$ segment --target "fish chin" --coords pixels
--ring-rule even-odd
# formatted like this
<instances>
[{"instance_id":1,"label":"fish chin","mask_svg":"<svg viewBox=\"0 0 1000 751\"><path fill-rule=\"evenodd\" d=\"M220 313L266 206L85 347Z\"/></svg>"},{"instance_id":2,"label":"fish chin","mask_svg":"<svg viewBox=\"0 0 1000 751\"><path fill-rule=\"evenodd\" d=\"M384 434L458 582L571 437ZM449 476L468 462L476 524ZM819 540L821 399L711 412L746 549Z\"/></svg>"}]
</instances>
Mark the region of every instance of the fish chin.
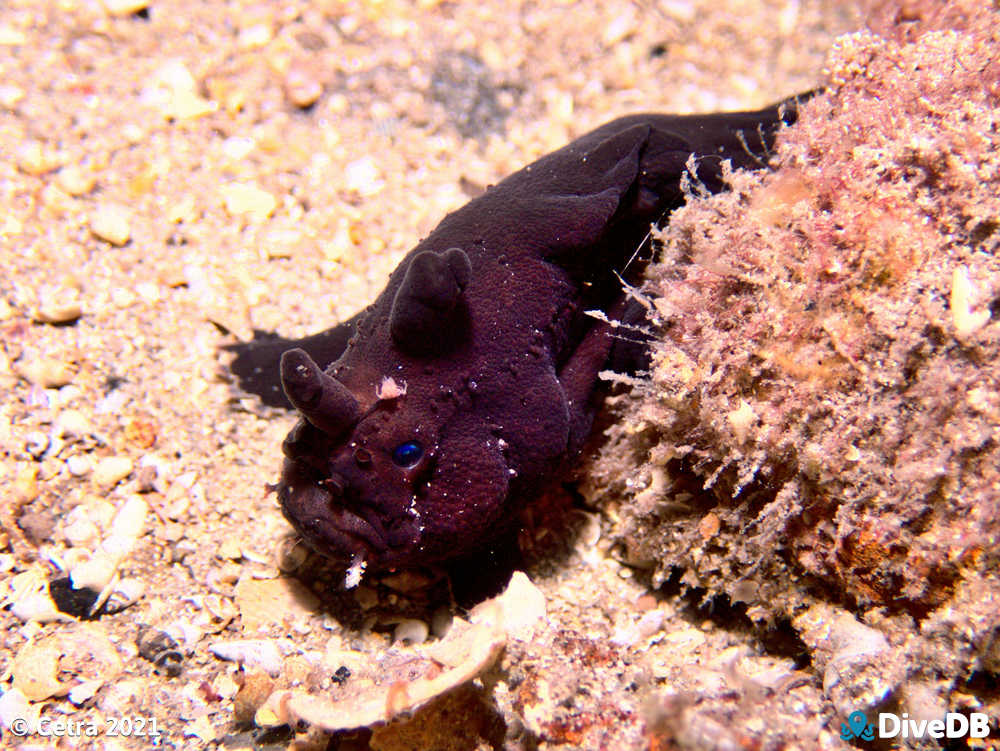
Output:
<instances>
[{"instance_id":1,"label":"fish chin","mask_svg":"<svg viewBox=\"0 0 1000 751\"><path fill-rule=\"evenodd\" d=\"M385 547L378 530L361 517L342 507L332 505L330 493L315 485L290 485L282 484L278 492L283 514L310 547L327 557L348 564L358 556L366 560L378 558L377 551Z\"/></svg>"},{"instance_id":2,"label":"fish chin","mask_svg":"<svg viewBox=\"0 0 1000 751\"><path fill-rule=\"evenodd\" d=\"M362 559L372 569L382 570L395 567L419 564L414 555L422 540L422 529L419 520L408 514L387 518L370 505L359 503L348 505L320 485L296 478L292 471L283 480L277 491L283 514L310 547L325 557L341 563L346 567Z\"/></svg>"}]
</instances>

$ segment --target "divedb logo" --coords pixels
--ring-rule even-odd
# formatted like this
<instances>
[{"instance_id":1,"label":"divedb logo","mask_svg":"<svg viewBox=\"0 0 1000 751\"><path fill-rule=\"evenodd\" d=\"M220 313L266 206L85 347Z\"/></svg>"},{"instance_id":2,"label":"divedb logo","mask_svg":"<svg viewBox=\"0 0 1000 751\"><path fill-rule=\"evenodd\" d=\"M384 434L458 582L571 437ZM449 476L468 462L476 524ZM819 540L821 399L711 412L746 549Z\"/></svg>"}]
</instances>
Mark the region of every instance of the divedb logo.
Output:
<instances>
[{"instance_id":1,"label":"divedb logo","mask_svg":"<svg viewBox=\"0 0 1000 751\"><path fill-rule=\"evenodd\" d=\"M872 740L876 737L883 738L939 739L944 738L986 738L990 732L989 716L984 713L966 713L948 712L943 719L931 720L914 720L906 713L899 715L892 713L879 713L877 726L868 722L867 716L862 711L855 711L850 714L846 722L841 722L840 735L843 740Z\"/></svg>"}]
</instances>

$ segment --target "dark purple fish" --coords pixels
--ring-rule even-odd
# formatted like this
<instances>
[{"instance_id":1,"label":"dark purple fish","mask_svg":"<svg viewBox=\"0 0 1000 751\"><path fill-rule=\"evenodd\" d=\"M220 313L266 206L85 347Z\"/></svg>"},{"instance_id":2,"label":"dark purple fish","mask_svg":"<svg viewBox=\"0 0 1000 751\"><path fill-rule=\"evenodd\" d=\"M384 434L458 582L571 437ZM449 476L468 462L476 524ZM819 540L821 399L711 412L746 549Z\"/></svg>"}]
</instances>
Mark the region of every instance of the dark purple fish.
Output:
<instances>
[{"instance_id":1,"label":"dark purple fish","mask_svg":"<svg viewBox=\"0 0 1000 751\"><path fill-rule=\"evenodd\" d=\"M624 268L655 223L684 201L680 183L693 154L697 178L709 191L722 190L722 162L752 168L764 166L777 129L796 118L794 101L758 111L688 116L639 114L608 123L517 172L449 216L402 261L373 305L343 324L298 342L275 338L245 345L232 365L243 386L272 404L295 406L302 418L284 441L285 460L278 494L285 516L314 549L341 562L376 570L432 564L480 550L510 529L521 510L582 448L601 398L598 373L610 366L626 367L635 350L617 345L608 324L585 314L594 308L620 318L625 310L621 284L613 272Z\"/></svg>"}]
</instances>

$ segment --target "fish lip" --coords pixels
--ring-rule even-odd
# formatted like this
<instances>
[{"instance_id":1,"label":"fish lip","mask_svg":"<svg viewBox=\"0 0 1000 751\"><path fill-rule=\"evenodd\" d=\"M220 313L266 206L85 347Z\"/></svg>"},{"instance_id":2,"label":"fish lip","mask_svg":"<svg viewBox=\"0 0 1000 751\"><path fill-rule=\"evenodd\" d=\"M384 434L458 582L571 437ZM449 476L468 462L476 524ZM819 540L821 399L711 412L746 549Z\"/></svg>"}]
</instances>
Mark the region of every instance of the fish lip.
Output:
<instances>
[{"instance_id":1,"label":"fish lip","mask_svg":"<svg viewBox=\"0 0 1000 751\"><path fill-rule=\"evenodd\" d=\"M283 514L310 546L328 557L350 560L359 554L367 560L379 557L377 551L386 549L387 545L381 529L362 516L339 504L332 505L333 496L323 488L303 478L302 482L289 483L283 479L278 490L278 496Z\"/></svg>"},{"instance_id":2,"label":"fish lip","mask_svg":"<svg viewBox=\"0 0 1000 751\"><path fill-rule=\"evenodd\" d=\"M352 561L359 555L373 566L408 561L413 548L419 541L419 533L403 540L392 540L393 532L385 526L394 521L384 519L378 507L362 498L333 493L315 478L315 472L306 465L294 460L286 460L277 493L283 515L311 547L321 554L332 559Z\"/></svg>"}]
</instances>

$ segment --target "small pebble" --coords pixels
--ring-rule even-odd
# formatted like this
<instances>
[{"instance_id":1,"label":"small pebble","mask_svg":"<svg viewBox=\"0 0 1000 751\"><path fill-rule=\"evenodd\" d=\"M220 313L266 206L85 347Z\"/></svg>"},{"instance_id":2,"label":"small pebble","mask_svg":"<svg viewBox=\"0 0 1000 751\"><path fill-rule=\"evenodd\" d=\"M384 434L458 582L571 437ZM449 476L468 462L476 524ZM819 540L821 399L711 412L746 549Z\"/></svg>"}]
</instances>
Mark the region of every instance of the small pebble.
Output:
<instances>
[{"instance_id":1,"label":"small pebble","mask_svg":"<svg viewBox=\"0 0 1000 751\"><path fill-rule=\"evenodd\" d=\"M73 477L82 477L86 475L91 471L92 463L88 457L81 455L72 455L66 461L67 470Z\"/></svg>"},{"instance_id":2,"label":"small pebble","mask_svg":"<svg viewBox=\"0 0 1000 751\"><path fill-rule=\"evenodd\" d=\"M200 627L186 620L180 619L172 622L164 628L165 633L169 634L177 643L182 650L187 653L191 653L204 634L204 630Z\"/></svg>"},{"instance_id":3,"label":"small pebble","mask_svg":"<svg viewBox=\"0 0 1000 751\"><path fill-rule=\"evenodd\" d=\"M151 469L152 473L147 472L144 476L148 478L151 485L151 489L164 494L168 491L173 478L171 465L161 457L155 454L145 454L140 461L140 466L141 470Z\"/></svg>"},{"instance_id":4,"label":"small pebble","mask_svg":"<svg viewBox=\"0 0 1000 751\"><path fill-rule=\"evenodd\" d=\"M98 679L96 680L86 681L75 686L69 691L68 696L70 702L77 706L80 706L93 697L104 684L104 680Z\"/></svg>"},{"instance_id":5,"label":"small pebble","mask_svg":"<svg viewBox=\"0 0 1000 751\"><path fill-rule=\"evenodd\" d=\"M93 189L96 183L96 176L77 165L68 165L60 170L57 176L57 180L60 187L69 195L78 197L90 193Z\"/></svg>"},{"instance_id":6,"label":"small pebble","mask_svg":"<svg viewBox=\"0 0 1000 751\"><path fill-rule=\"evenodd\" d=\"M638 598L635 603L636 609L641 612L645 612L653 609L657 607L657 599L653 595L645 594Z\"/></svg>"},{"instance_id":7,"label":"small pebble","mask_svg":"<svg viewBox=\"0 0 1000 751\"><path fill-rule=\"evenodd\" d=\"M22 377L34 385L44 388L56 388L68 384L72 379L72 372L68 364L51 358L29 357L16 362L14 370Z\"/></svg>"},{"instance_id":8,"label":"small pebble","mask_svg":"<svg viewBox=\"0 0 1000 751\"><path fill-rule=\"evenodd\" d=\"M190 120L210 114L218 109L217 103L201 97L197 90L199 84L181 60L171 60L152 73L149 85L144 88L141 99L148 104L158 107L166 118L178 120Z\"/></svg>"},{"instance_id":9,"label":"small pebble","mask_svg":"<svg viewBox=\"0 0 1000 751\"><path fill-rule=\"evenodd\" d=\"M93 478L98 486L109 489L125 478L132 472L133 464L131 458L120 456L113 456L100 459L94 468Z\"/></svg>"},{"instance_id":10,"label":"small pebble","mask_svg":"<svg viewBox=\"0 0 1000 751\"><path fill-rule=\"evenodd\" d=\"M16 601L11 608L11 612L15 617L24 622L36 621L43 623L58 621L68 621L73 620L59 611L52 599L46 592L29 594Z\"/></svg>"},{"instance_id":11,"label":"small pebble","mask_svg":"<svg viewBox=\"0 0 1000 751\"><path fill-rule=\"evenodd\" d=\"M97 526L90 519L78 519L63 528L63 534L66 539L73 547L82 548L91 547L99 541L100 536L100 532Z\"/></svg>"},{"instance_id":12,"label":"small pebble","mask_svg":"<svg viewBox=\"0 0 1000 751\"><path fill-rule=\"evenodd\" d=\"M149 493L156 489L155 483L158 475L158 471L156 467L151 465L144 465L139 468L136 478L137 482L137 490L141 493Z\"/></svg>"},{"instance_id":13,"label":"small pebble","mask_svg":"<svg viewBox=\"0 0 1000 751\"><path fill-rule=\"evenodd\" d=\"M136 145L142 142L145 138L145 130L135 123L126 123L121 130L122 137L131 145Z\"/></svg>"},{"instance_id":14,"label":"small pebble","mask_svg":"<svg viewBox=\"0 0 1000 751\"><path fill-rule=\"evenodd\" d=\"M981 295L972 281L967 266L961 265L954 268L950 301L953 322L957 338L964 341L970 337L989 322L991 318L991 312L987 306L977 310L977 306L980 302Z\"/></svg>"},{"instance_id":15,"label":"small pebble","mask_svg":"<svg viewBox=\"0 0 1000 751\"><path fill-rule=\"evenodd\" d=\"M222 540L216 553L220 558L234 560L242 559L243 555L240 541L232 538Z\"/></svg>"},{"instance_id":16,"label":"small pebble","mask_svg":"<svg viewBox=\"0 0 1000 751\"><path fill-rule=\"evenodd\" d=\"M713 536L719 532L721 525L720 519L717 514L710 512L702 518L698 526L699 533L704 540L710 540Z\"/></svg>"},{"instance_id":17,"label":"small pebble","mask_svg":"<svg viewBox=\"0 0 1000 751\"><path fill-rule=\"evenodd\" d=\"M83 394L82 389L74 385L70 385L62 387L52 395L52 400L51 404L54 409L60 409L79 399Z\"/></svg>"},{"instance_id":18,"label":"small pebble","mask_svg":"<svg viewBox=\"0 0 1000 751\"><path fill-rule=\"evenodd\" d=\"M358 193L363 197L369 197L375 195L383 189L385 182L381 178L376 162L370 156L366 156L352 162L347 165L344 172L347 189Z\"/></svg>"},{"instance_id":19,"label":"small pebble","mask_svg":"<svg viewBox=\"0 0 1000 751\"><path fill-rule=\"evenodd\" d=\"M56 433L58 436L78 439L88 435L91 431L91 424L89 420L80 410L70 409L61 412L56 419L55 423Z\"/></svg>"},{"instance_id":20,"label":"small pebble","mask_svg":"<svg viewBox=\"0 0 1000 751\"><path fill-rule=\"evenodd\" d=\"M205 595L203 602L205 610L212 615L214 619L224 624L234 619L239 613L238 609L231 599L214 594Z\"/></svg>"},{"instance_id":21,"label":"small pebble","mask_svg":"<svg viewBox=\"0 0 1000 751\"><path fill-rule=\"evenodd\" d=\"M0 46L19 46L27 43L27 37L24 32L8 24L0 24Z\"/></svg>"},{"instance_id":22,"label":"small pebble","mask_svg":"<svg viewBox=\"0 0 1000 751\"><path fill-rule=\"evenodd\" d=\"M197 86L197 81L184 63L180 60L174 59L165 63L155 71L151 78L151 85L157 87L173 90L195 90Z\"/></svg>"},{"instance_id":23,"label":"small pebble","mask_svg":"<svg viewBox=\"0 0 1000 751\"><path fill-rule=\"evenodd\" d=\"M273 32L272 25L268 23L256 23L240 31L237 40L238 47L244 50L258 49L270 42L273 37Z\"/></svg>"},{"instance_id":24,"label":"small pebble","mask_svg":"<svg viewBox=\"0 0 1000 751\"><path fill-rule=\"evenodd\" d=\"M634 7L626 6L627 11L620 14L604 27L601 40L606 47L611 47L613 46L634 32L637 25L637 14Z\"/></svg>"},{"instance_id":25,"label":"small pebble","mask_svg":"<svg viewBox=\"0 0 1000 751\"><path fill-rule=\"evenodd\" d=\"M640 618L637 624L638 633L643 638L647 638L655 634L661 630L665 617L664 611L658 609L645 612Z\"/></svg>"},{"instance_id":26,"label":"small pebble","mask_svg":"<svg viewBox=\"0 0 1000 751\"><path fill-rule=\"evenodd\" d=\"M708 642L704 632L696 628L684 628L667 633L664 637L663 641L667 644L669 644L671 649L687 652L692 652Z\"/></svg>"},{"instance_id":27,"label":"small pebble","mask_svg":"<svg viewBox=\"0 0 1000 751\"><path fill-rule=\"evenodd\" d=\"M111 292L111 301L114 306L121 309L131 306L135 301L135 294L130 290L123 287L114 287Z\"/></svg>"},{"instance_id":28,"label":"small pebble","mask_svg":"<svg viewBox=\"0 0 1000 751\"><path fill-rule=\"evenodd\" d=\"M20 235L23 231L25 224L14 216L6 216L0 226L0 230L4 235L11 236Z\"/></svg>"},{"instance_id":29,"label":"small pebble","mask_svg":"<svg viewBox=\"0 0 1000 751\"><path fill-rule=\"evenodd\" d=\"M34 319L40 323L57 324L65 324L77 320L82 315L83 310L77 294L74 290L59 290L49 295L40 304L35 313Z\"/></svg>"},{"instance_id":30,"label":"small pebble","mask_svg":"<svg viewBox=\"0 0 1000 751\"><path fill-rule=\"evenodd\" d=\"M609 640L611 644L617 647L631 647L641 638L641 634L635 624L626 624L615 629Z\"/></svg>"},{"instance_id":31,"label":"small pebble","mask_svg":"<svg viewBox=\"0 0 1000 751\"><path fill-rule=\"evenodd\" d=\"M147 503L141 498L137 496L131 496L118 510L112 522L109 537L105 542L105 546L120 553L131 549L142 533L149 508Z\"/></svg>"},{"instance_id":32,"label":"small pebble","mask_svg":"<svg viewBox=\"0 0 1000 751\"><path fill-rule=\"evenodd\" d=\"M264 703L273 690L273 681L265 672L256 670L248 670L243 675L243 681L233 701L233 708L234 720L240 725L248 725L253 722L254 716L257 711Z\"/></svg>"},{"instance_id":33,"label":"small pebble","mask_svg":"<svg viewBox=\"0 0 1000 751\"><path fill-rule=\"evenodd\" d=\"M232 182L220 187L219 190L228 213L233 217L246 216L259 220L267 219L274 211L277 205L277 201L273 195L249 183Z\"/></svg>"},{"instance_id":34,"label":"small pebble","mask_svg":"<svg viewBox=\"0 0 1000 751\"><path fill-rule=\"evenodd\" d=\"M232 699L237 693L240 688L240 686L229 673L221 672L212 681L211 686L214 693L223 699Z\"/></svg>"},{"instance_id":35,"label":"small pebble","mask_svg":"<svg viewBox=\"0 0 1000 751\"><path fill-rule=\"evenodd\" d=\"M26 436L25 443L25 449L35 460L40 460L49 447L50 443L49 437L45 433L38 431L32 431Z\"/></svg>"},{"instance_id":36,"label":"small pebble","mask_svg":"<svg viewBox=\"0 0 1000 751\"><path fill-rule=\"evenodd\" d=\"M58 456L66 445L66 442L54 432L49 435L50 444L48 449L45 454L45 456Z\"/></svg>"},{"instance_id":37,"label":"small pebble","mask_svg":"<svg viewBox=\"0 0 1000 751\"><path fill-rule=\"evenodd\" d=\"M149 4L149 0L102 0L102 4L108 14L114 17L126 17L148 8Z\"/></svg>"},{"instance_id":38,"label":"small pebble","mask_svg":"<svg viewBox=\"0 0 1000 751\"><path fill-rule=\"evenodd\" d=\"M57 521L50 510L41 511L34 511L22 512L17 519L17 525L28 539L35 544L41 544L48 541L51 537Z\"/></svg>"},{"instance_id":39,"label":"small pebble","mask_svg":"<svg viewBox=\"0 0 1000 751\"><path fill-rule=\"evenodd\" d=\"M127 394L120 389L116 389L95 404L95 410L97 414L111 414L118 413L128 400Z\"/></svg>"},{"instance_id":40,"label":"small pebble","mask_svg":"<svg viewBox=\"0 0 1000 751\"><path fill-rule=\"evenodd\" d=\"M154 304L160 300L160 289L158 285L150 282L144 282L136 285L135 290L140 300L147 304Z\"/></svg>"},{"instance_id":41,"label":"small pebble","mask_svg":"<svg viewBox=\"0 0 1000 751\"><path fill-rule=\"evenodd\" d=\"M162 513L169 519L176 521L182 518L191 506L191 500L187 490L179 486L175 482L169 489L164 503L162 509Z\"/></svg>"},{"instance_id":42,"label":"small pebble","mask_svg":"<svg viewBox=\"0 0 1000 751\"><path fill-rule=\"evenodd\" d=\"M224 156L228 159L235 162L243 160L246 157L256 148L256 142L253 138L242 136L233 136L224 140L221 145L221 149Z\"/></svg>"},{"instance_id":43,"label":"small pebble","mask_svg":"<svg viewBox=\"0 0 1000 751\"><path fill-rule=\"evenodd\" d=\"M304 109L310 107L322 96L324 88L322 84L318 79L314 70L303 64L293 64L290 68L285 77L284 85L285 93L289 101L296 106Z\"/></svg>"},{"instance_id":44,"label":"small pebble","mask_svg":"<svg viewBox=\"0 0 1000 751\"><path fill-rule=\"evenodd\" d=\"M414 619L408 619L400 622L395 628L393 635L393 641L408 644L421 644L428 640L429 630L428 624L423 621Z\"/></svg>"},{"instance_id":45,"label":"small pebble","mask_svg":"<svg viewBox=\"0 0 1000 751\"><path fill-rule=\"evenodd\" d=\"M38 384L34 384L25 397L25 403L29 408L36 409L46 409L52 406L52 400L49 393L44 386Z\"/></svg>"},{"instance_id":46,"label":"small pebble","mask_svg":"<svg viewBox=\"0 0 1000 751\"><path fill-rule=\"evenodd\" d=\"M91 232L97 237L116 246L123 246L129 241L131 233L129 212L122 206L115 204L101 204L96 210L91 219L90 226Z\"/></svg>"},{"instance_id":47,"label":"small pebble","mask_svg":"<svg viewBox=\"0 0 1000 751\"><path fill-rule=\"evenodd\" d=\"M271 640L236 640L227 642L217 642L209 646L209 650L219 658L240 663L247 667L256 667L262 669L273 677L280 675L283 664L283 658L278 646Z\"/></svg>"},{"instance_id":48,"label":"small pebble","mask_svg":"<svg viewBox=\"0 0 1000 751\"><path fill-rule=\"evenodd\" d=\"M73 210L74 206L71 197L54 183L50 182L45 185L40 194L41 205L45 207L55 214L66 214Z\"/></svg>"},{"instance_id":49,"label":"small pebble","mask_svg":"<svg viewBox=\"0 0 1000 751\"><path fill-rule=\"evenodd\" d=\"M29 503L37 497L39 493L38 480L37 482L38 469L37 465L25 463L21 465L16 474L13 485L13 497L15 504L25 504Z\"/></svg>"},{"instance_id":50,"label":"small pebble","mask_svg":"<svg viewBox=\"0 0 1000 751\"><path fill-rule=\"evenodd\" d=\"M72 567L69 572L73 589L79 590L87 589L99 594L111 580L117 569L119 562L119 556L113 555L99 549L90 558L79 563Z\"/></svg>"},{"instance_id":51,"label":"small pebble","mask_svg":"<svg viewBox=\"0 0 1000 751\"><path fill-rule=\"evenodd\" d=\"M183 731L185 737L197 738L199 743L203 747L211 745L217 740L218 734L208 715L201 715L185 724Z\"/></svg>"},{"instance_id":52,"label":"small pebble","mask_svg":"<svg viewBox=\"0 0 1000 751\"><path fill-rule=\"evenodd\" d=\"M183 524L168 521L156 528L155 533L157 538L167 543L175 543L184 538L185 532L185 528Z\"/></svg>"},{"instance_id":53,"label":"small pebble","mask_svg":"<svg viewBox=\"0 0 1000 751\"><path fill-rule=\"evenodd\" d=\"M115 505L102 498L95 496L90 496L86 502L86 518L90 519L102 529L108 529L110 526L118 510Z\"/></svg>"},{"instance_id":54,"label":"small pebble","mask_svg":"<svg viewBox=\"0 0 1000 751\"><path fill-rule=\"evenodd\" d=\"M17 166L24 173L35 176L42 175L60 167L60 158L58 154L37 141L29 141L22 144L16 151Z\"/></svg>"},{"instance_id":55,"label":"small pebble","mask_svg":"<svg viewBox=\"0 0 1000 751\"><path fill-rule=\"evenodd\" d=\"M280 228L268 231L259 238L258 245L266 255L269 260L294 257L297 251L303 247L303 236L301 232L295 229Z\"/></svg>"},{"instance_id":56,"label":"small pebble","mask_svg":"<svg viewBox=\"0 0 1000 751\"><path fill-rule=\"evenodd\" d=\"M0 85L0 107L11 110L26 97L25 90L15 85L7 84L5 85Z\"/></svg>"}]
</instances>

